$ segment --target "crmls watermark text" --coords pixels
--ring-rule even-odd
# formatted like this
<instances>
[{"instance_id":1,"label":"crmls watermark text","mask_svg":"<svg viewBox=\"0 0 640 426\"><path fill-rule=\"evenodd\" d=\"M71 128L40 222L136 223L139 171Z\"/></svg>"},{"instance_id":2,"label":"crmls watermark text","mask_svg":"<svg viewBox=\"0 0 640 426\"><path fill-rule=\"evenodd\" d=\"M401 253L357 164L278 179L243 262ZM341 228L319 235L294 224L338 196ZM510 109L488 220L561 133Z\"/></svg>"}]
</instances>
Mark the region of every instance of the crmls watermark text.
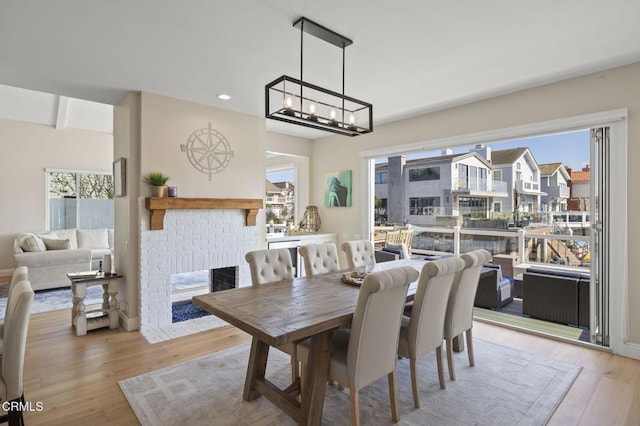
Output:
<instances>
[{"instance_id":1,"label":"crmls watermark text","mask_svg":"<svg viewBox=\"0 0 640 426\"><path fill-rule=\"evenodd\" d=\"M43 402L39 401L35 402L29 401L19 402L21 401L3 401L0 405L1 409L6 412L11 411L34 412L40 412L44 410L44 406Z\"/></svg>"}]
</instances>

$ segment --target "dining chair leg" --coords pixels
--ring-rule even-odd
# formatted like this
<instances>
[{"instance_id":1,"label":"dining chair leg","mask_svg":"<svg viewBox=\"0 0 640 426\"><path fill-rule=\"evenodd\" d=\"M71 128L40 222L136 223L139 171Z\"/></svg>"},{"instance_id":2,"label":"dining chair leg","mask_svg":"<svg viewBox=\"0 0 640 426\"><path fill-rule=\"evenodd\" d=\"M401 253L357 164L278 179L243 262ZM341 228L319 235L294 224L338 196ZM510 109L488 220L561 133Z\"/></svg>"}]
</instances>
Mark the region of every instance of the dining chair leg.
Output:
<instances>
[{"instance_id":1,"label":"dining chair leg","mask_svg":"<svg viewBox=\"0 0 640 426\"><path fill-rule=\"evenodd\" d=\"M420 408L419 396L418 385L417 380L418 382L417 371L417 361L414 359L410 359L410 368L411 380L413 396L414 404L415 408Z\"/></svg>"},{"instance_id":2,"label":"dining chair leg","mask_svg":"<svg viewBox=\"0 0 640 426\"><path fill-rule=\"evenodd\" d=\"M444 375L443 365L442 352L442 345L436 348L436 356L438 375L440 385L441 389L446 389L446 383Z\"/></svg>"},{"instance_id":3,"label":"dining chair leg","mask_svg":"<svg viewBox=\"0 0 640 426\"><path fill-rule=\"evenodd\" d=\"M472 330L470 327L466 332L467 349L469 361L470 366L474 367L475 363L473 348Z\"/></svg>"},{"instance_id":4,"label":"dining chair leg","mask_svg":"<svg viewBox=\"0 0 640 426\"><path fill-rule=\"evenodd\" d=\"M446 341L447 360L450 380L455 380L455 374L453 360L453 339L451 338L447 338Z\"/></svg>"},{"instance_id":5,"label":"dining chair leg","mask_svg":"<svg viewBox=\"0 0 640 426\"><path fill-rule=\"evenodd\" d=\"M360 426L359 411L359 391L354 389L355 388L350 388L350 398L351 418L351 422L352 426Z\"/></svg>"},{"instance_id":6,"label":"dining chair leg","mask_svg":"<svg viewBox=\"0 0 640 426\"><path fill-rule=\"evenodd\" d=\"M388 374L389 393L390 401L392 416L392 422L399 422L399 413L397 399L397 384L395 370Z\"/></svg>"}]
</instances>

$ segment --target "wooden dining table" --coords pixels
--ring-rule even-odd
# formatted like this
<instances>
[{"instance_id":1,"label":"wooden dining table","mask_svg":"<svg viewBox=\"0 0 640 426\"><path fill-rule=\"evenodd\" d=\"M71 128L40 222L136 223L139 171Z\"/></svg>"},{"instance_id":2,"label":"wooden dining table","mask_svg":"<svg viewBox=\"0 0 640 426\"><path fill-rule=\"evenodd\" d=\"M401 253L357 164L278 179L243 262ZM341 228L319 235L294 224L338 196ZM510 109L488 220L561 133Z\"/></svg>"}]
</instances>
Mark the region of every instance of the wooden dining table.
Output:
<instances>
[{"instance_id":1,"label":"wooden dining table","mask_svg":"<svg viewBox=\"0 0 640 426\"><path fill-rule=\"evenodd\" d=\"M247 402L264 396L300 424L309 425L321 425L322 416L331 351L332 334L341 326L351 324L360 287L341 282L342 274L349 271L341 271L307 278L302 277L289 280L227 290L194 297L194 304L253 336L244 387L243 397ZM305 384L301 391L299 380L283 390L265 377L269 348L302 341L310 337L310 349L303 380ZM378 263L366 271L377 271L402 266L411 266L420 272L426 260L422 259L405 259ZM417 281L409 286L408 299L412 299L417 287Z\"/></svg>"}]
</instances>

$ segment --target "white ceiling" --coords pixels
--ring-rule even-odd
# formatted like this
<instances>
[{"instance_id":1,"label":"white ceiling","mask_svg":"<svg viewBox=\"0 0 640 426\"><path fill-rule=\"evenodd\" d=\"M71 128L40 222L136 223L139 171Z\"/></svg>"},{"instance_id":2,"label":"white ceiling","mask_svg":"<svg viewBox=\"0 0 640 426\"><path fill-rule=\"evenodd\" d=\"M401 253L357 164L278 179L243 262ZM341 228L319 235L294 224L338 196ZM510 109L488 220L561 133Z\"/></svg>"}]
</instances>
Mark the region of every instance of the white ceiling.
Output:
<instances>
[{"instance_id":1,"label":"white ceiling","mask_svg":"<svg viewBox=\"0 0 640 426\"><path fill-rule=\"evenodd\" d=\"M507 0L409 0L394 2L387 0L235 0L140 0L136 1L64 0L3 0L0 5L0 84L113 105L128 91L141 90L263 117L264 113L264 85L283 74L299 78L300 34L291 24L302 15L354 40L346 50L346 94L374 104L374 125L617 66L640 61L640 0L545 0L531 1ZM304 80L340 92L341 88L342 56L339 48L305 35ZM300 126L284 125L274 127L270 119L268 129L298 135ZM221 102L215 95L228 92L233 99ZM319 136L303 132L302 136Z\"/></svg>"}]
</instances>

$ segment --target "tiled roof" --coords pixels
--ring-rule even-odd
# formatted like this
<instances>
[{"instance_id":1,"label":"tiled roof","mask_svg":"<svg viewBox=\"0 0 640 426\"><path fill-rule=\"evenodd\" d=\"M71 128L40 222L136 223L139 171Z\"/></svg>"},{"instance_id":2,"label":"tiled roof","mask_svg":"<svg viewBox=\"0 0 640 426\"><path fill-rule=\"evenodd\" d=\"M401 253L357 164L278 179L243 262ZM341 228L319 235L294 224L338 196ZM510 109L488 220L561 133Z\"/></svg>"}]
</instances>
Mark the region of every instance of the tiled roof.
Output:
<instances>
[{"instance_id":1,"label":"tiled roof","mask_svg":"<svg viewBox=\"0 0 640 426\"><path fill-rule=\"evenodd\" d=\"M272 183L268 180L266 180L266 192L269 193L274 193L274 192L278 193L282 191L281 188L278 187Z\"/></svg>"},{"instance_id":2,"label":"tiled roof","mask_svg":"<svg viewBox=\"0 0 640 426\"><path fill-rule=\"evenodd\" d=\"M572 170L571 174L571 178L572 182L577 183L585 182L590 182L590 171L583 171L573 172Z\"/></svg>"},{"instance_id":3,"label":"tiled roof","mask_svg":"<svg viewBox=\"0 0 640 426\"><path fill-rule=\"evenodd\" d=\"M538 167L539 167L541 176L551 175L559 169L562 165L563 164L559 162L557 163L540 164Z\"/></svg>"},{"instance_id":4,"label":"tiled roof","mask_svg":"<svg viewBox=\"0 0 640 426\"><path fill-rule=\"evenodd\" d=\"M517 148L502 150L491 151L491 160L492 164L496 165L507 164L512 164L518 160L527 150L529 148L521 147Z\"/></svg>"}]
</instances>

